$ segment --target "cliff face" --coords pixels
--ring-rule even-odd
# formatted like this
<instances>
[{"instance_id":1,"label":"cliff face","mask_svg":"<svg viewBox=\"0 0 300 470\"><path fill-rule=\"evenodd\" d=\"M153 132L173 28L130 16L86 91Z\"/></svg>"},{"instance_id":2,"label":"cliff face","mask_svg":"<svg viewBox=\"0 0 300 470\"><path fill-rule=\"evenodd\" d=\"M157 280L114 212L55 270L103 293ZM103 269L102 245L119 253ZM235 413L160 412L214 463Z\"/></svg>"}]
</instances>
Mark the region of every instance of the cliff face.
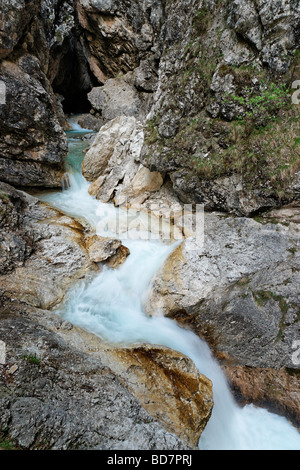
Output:
<instances>
[{"instance_id":1,"label":"cliff face","mask_svg":"<svg viewBox=\"0 0 300 470\"><path fill-rule=\"evenodd\" d=\"M61 126L63 118L59 105L46 75L49 57L49 53L40 15L40 2L2 2L5 6L1 13L1 32L0 45L2 61L0 65L0 79L6 86L5 104L1 105L0 121L1 125L0 156L1 180L19 186L41 186L60 187L63 170L63 161L67 151L66 140Z\"/></svg>"},{"instance_id":2,"label":"cliff face","mask_svg":"<svg viewBox=\"0 0 300 470\"><path fill-rule=\"evenodd\" d=\"M7 60L1 65L1 78L7 85L9 107L21 115L27 118L23 128L42 128L27 141L23 142L13 117L2 107L1 117L5 132L9 137L2 144L6 181L20 185L17 174L25 160L33 174L24 184L58 184L65 147L64 138L59 126L63 124L60 101L64 101L65 111L90 111L105 122L122 114L135 116L143 120L148 116L142 164L170 176L175 192L183 202L204 203L208 209L227 210L246 215L293 200L299 196L299 150L296 121L298 106L291 101L291 86L297 75L299 56L296 51L299 38L299 23L296 1L263 2L241 1L232 2L179 0L175 2L157 0L153 2L98 2L81 0L64 2L52 2L4 2L1 31L1 58ZM24 85L23 100L15 100L18 77ZM26 113L31 101L42 110L38 113ZM10 147L17 147L26 153L20 158ZM26 78L22 73L30 75L32 87ZM283 138L282 131L288 129Z\"/></svg>"},{"instance_id":3,"label":"cliff face","mask_svg":"<svg viewBox=\"0 0 300 470\"><path fill-rule=\"evenodd\" d=\"M174 190L184 202L204 203L208 209L230 210L240 215L250 215L259 210L278 205L299 197L299 149L296 120L299 112L298 106L292 103L290 87L293 80L297 78L299 59L296 50L299 39L299 17L297 13L297 2L263 2L241 1L231 2L180 1L166 3L166 19L160 37L163 50L159 68L159 82L147 126L146 141L143 152L144 162L150 169L168 173L173 181Z\"/></svg>"}]
</instances>

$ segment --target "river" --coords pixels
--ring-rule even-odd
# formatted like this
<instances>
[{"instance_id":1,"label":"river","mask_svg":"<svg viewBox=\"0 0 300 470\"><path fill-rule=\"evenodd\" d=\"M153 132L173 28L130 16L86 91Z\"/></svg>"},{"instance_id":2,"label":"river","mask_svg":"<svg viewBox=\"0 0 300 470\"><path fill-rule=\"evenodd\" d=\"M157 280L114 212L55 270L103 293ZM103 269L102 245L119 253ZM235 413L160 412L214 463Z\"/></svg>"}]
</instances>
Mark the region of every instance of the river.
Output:
<instances>
[{"instance_id":1,"label":"river","mask_svg":"<svg viewBox=\"0 0 300 470\"><path fill-rule=\"evenodd\" d=\"M174 244L167 244L160 240L143 240L127 237L125 244L130 250L130 254L124 264L117 269L104 268L92 280L83 282L71 289L66 305L56 313L72 323L97 335L107 342L123 345L146 343L162 345L181 352L192 359L200 372L210 378L213 384L214 407L212 415L199 441L199 450L300 450L300 434L285 418L269 412L252 404L241 407L235 402L223 372L206 343L192 332L182 328L173 320L163 317L148 317L143 310L151 280L154 275L174 248ZM104 204L89 195L88 190L89 184L81 174L81 164L87 143L77 138L81 134L87 131L74 126L73 131L68 132L69 153L66 165L69 183L63 191L52 192L42 195L41 199L50 203L55 207L71 215L85 220L100 236L117 235L106 231L107 226L102 220L115 220L120 211L111 204Z\"/></svg>"}]
</instances>

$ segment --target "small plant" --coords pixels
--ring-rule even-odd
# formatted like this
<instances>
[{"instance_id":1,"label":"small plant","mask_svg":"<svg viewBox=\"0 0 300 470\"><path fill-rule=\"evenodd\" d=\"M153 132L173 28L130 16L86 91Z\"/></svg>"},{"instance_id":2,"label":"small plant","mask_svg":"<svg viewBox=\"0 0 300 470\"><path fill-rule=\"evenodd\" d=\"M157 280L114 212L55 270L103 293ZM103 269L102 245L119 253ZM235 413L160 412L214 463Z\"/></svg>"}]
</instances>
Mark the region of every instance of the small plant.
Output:
<instances>
[{"instance_id":1,"label":"small plant","mask_svg":"<svg viewBox=\"0 0 300 470\"><path fill-rule=\"evenodd\" d=\"M0 430L0 450L19 450L19 449L15 444L7 435L7 431L3 431L2 433Z\"/></svg>"},{"instance_id":2,"label":"small plant","mask_svg":"<svg viewBox=\"0 0 300 470\"><path fill-rule=\"evenodd\" d=\"M41 359L39 358L34 354L26 354L28 355L23 355L20 357L28 362L28 363L38 365L41 363Z\"/></svg>"}]
</instances>

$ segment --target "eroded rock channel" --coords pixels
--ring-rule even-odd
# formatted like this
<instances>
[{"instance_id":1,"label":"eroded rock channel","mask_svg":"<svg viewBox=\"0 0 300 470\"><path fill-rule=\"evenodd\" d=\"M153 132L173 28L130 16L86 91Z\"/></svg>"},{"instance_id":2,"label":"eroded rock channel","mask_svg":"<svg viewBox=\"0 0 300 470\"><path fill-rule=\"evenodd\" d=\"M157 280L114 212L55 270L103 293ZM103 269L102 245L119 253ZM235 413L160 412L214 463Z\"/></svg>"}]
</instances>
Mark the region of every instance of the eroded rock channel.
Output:
<instances>
[{"instance_id":1,"label":"eroded rock channel","mask_svg":"<svg viewBox=\"0 0 300 470\"><path fill-rule=\"evenodd\" d=\"M299 72L299 19L296 2L208 1L190 0L141 2L36 0L3 2L0 18L0 135L0 338L1 342L0 431L1 440L22 449L124 449L299 448L299 364L297 350L299 343L299 104L293 102L291 87ZM181 214L186 203L193 212L199 204L203 207L204 238L198 238L192 228L182 223ZM132 232L154 236L139 240L128 238L128 220Z\"/></svg>"}]
</instances>

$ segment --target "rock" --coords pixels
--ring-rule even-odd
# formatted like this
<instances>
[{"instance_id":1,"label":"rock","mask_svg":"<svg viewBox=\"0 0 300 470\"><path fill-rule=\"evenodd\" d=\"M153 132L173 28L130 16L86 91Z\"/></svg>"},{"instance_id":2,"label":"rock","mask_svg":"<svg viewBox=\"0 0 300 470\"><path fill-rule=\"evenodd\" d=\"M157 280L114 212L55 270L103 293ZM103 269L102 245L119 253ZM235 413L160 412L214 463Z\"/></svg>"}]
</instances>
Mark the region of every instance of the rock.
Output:
<instances>
[{"instance_id":1,"label":"rock","mask_svg":"<svg viewBox=\"0 0 300 470\"><path fill-rule=\"evenodd\" d=\"M68 290L75 282L96 270L97 266L91 262L83 245L84 229L80 224L56 210L52 209L41 203L35 198L1 183L1 201L4 201L5 213L5 222L1 236L1 251L0 300L3 309L26 308L30 306L44 309L51 308L63 301Z\"/></svg>"},{"instance_id":2,"label":"rock","mask_svg":"<svg viewBox=\"0 0 300 470\"><path fill-rule=\"evenodd\" d=\"M110 267L114 267L118 266L124 262L130 253L129 249L127 247L123 246L121 240L117 239L113 239L108 237L99 237L98 235L94 235L94 236L88 239L87 247L90 259L95 263L106 262Z\"/></svg>"},{"instance_id":3,"label":"rock","mask_svg":"<svg viewBox=\"0 0 300 470\"><path fill-rule=\"evenodd\" d=\"M163 51L160 58L157 84L145 128L145 138L140 161L152 171L168 174L173 183L174 191L183 203L205 204L207 210L226 210L242 216L252 216L258 211L275 208L299 199L299 176L290 142L297 138L296 128L292 124L297 117L295 108L291 109L291 100L285 84L293 80L293 72L299 65L295 53L297 41L295 31L299 30L299 20L295 12L296 2L254 2L250 0L231 2L229 9L215 2L192 2L188 0L180 0L175 6L166 5L164 23L161 29L159 50ZM286 127L290 129L289 138L277 140L276 136L284 135ZM286 172L279 174L278 168L283 164ZM271 148L265 145L270 142Z\"/></svg>"},{"instance_id":4,"label":"rock","mask_svg":"<svg viewBox=\"0 0 300 470\"><path fill-rule=\"evenodd\" d=\"M237 400L243 405L250 402L254 403L258 406L266 408L288 418L296 427L299 427L300 418L299 413L299 374L297 369L293 369L279 368L279 369L252 367L239 365L231 368L229 364L223 364L224 371L227 376Z\"/></svg>"},{"instance_id":5,"label":"rock","mask_svg":"<svg viewBox=\"0 0 300 470\"><path fill-rule=\"evenodd\" d=\"M104 84L107 79L117 77L120 73L124 74L137 68L146 55L152 56L154 46L159 35L163 17L163 6L161 0L146 3L138 1L128 5L126 1L112 2L97 2L82 0L78 0L76 5L79 22L85 33L88 45L86 53L90 68L100 84Z\"/></svg>"},{"instance_id":6,"label":"rock","mask_svg":"<svg viewBox=\"0 0 300 470\"><path fill-rule=\"evenodd\" d=\"M213 404L212 384L210 380L198 372L192 361L182 354L164 347L147 345L128 348L106 351L107 356L105 362L124 382L129 384L129 389L137 398L150 415L162 422L168 431L177 435L186 445L196 448L200 437L211 415Z\"/></svg>"},{"instance_id":7,"label":"rock","mask_svg":"<svg viewBox=\"0 0 300 470\"><path fill-rule=\"evenodd\" d=\"M89 334L88 347L85 343L87 334L72 327L68 328L60 318L48 311L33 309L28 316L6 315L0 322L0 336L6 343L8 365L15 364L19 367L9 379L3 374L0 387L0 401L1 405L0 428L6 430L6 435L21 449L65 450L70 449L93 450L183 450L192 448L173 433L168 432L160 422L149 414L139 403L133 393L129 391L124 381L119 379L116 373L106 365L106 354L101 360L101 353L91 352L104 347L98 339ZM197 378L190 380L197 388ZM115 358L115 368L119 359Z\"/></svg>"},{"instance_id":8,"label":"rock","mask_svg":"<svg viewBox=\"0 0 300 470\"><path fill-rule=\"evenodd\" d=\"M159 172L152 172L147 168L143 167L139 162L140 151L143 143L143 132L141 124L133 117L121 116L109 122L101 128L92 145L86 154L82 166L84 175L88 180L93 182L89 189L90 194L95 196L103 202L107 202L114 200L115 204L119 206L125 202L129 203L144 193L150 193L158 191L163 183L163 179Z\"/></svg>"},{"instance_id":9,"label":"rock","mask_svg":"<svg viewBox=\"0 0 300 470\"><path fill-rule=\"evenodd\" d=\"M104 122L102 118L97 117L90 114L84 114L86 115L81 115L78 119L78 123L82 128L92 130L96 132L99 132L100 128L103 126Z\"/></svg>"},{"instance_id":10,"label":"rock","mask_svg":"<svg viewBox=\"0 0 300 470\"><path fill-rule=\"evenodd\" d=\"M103 86L93 88L88 94L88 99L90 102L93 109L101 114L101 116L105 122L112 120L122 115L135 117L140 120L143 116L141 108L142 106L142 102L139 96L137 89L130 84L126 78L121 77L107 80Z\"/></svg>"},{"instance_id":11,"label":"rock","mask_svg":"<svg viewBox=\"0 0 300 470\"><path fill-rule=\"evenodd\" d=\"M12 0L14 1L2 1L1 6L0 29L1 33L0 40L0 59L6 58L13 50L22 36L24 30L31 20L38 12L40 1L36 2L32 0L28 1L22 0L18 1Z\"/></svg>"},{"instance_id":12,"label":"rock","mask_svg":"<svg viewBox=\"0 0 300 470\"><path fill-rule=\"evenodd\" d=\"M126 260L129 255L130 255L130 251L127 247L122 245L118 250L116 254L109 258L106 263L109 267L114 268L116 268L123 264Z\"/></svg>"},{"instance_id":13,"label":"rock","mask_svg":"<svg viewBox=\"0 0 300 470\"><path fill-rule=\"evenodd\" d=\"M295 45L296 37L295 32L299 26L299 20L295 15L295 10L297 7L295 2L280 2L276 3L259 1L255 7L252 1L244 0L241 2L232 2L229 11L229 23L236 32L248 42L250 42L257 50L261 52L262 60L273 70L280 73L285 73L290 65L290 61L288 57L288 52L292 50Z\"/></svg>"},{"instance_id":14,"label":"rock","mask_svg":"<svg viewBox=\"0 0 300 470\"><path fill-rule=\"evenodd\" d=\"M248 375L258 387L253 389L251 400L258 403L268 403L268 407L286 415L298 426L300 421L297 406L292 397L299 383L297 372L298 366L294 359L294 341L298 334L299 299L297 293L297 286L299 282L299 230L297 220L299 209L290 207L285 210L271 212L278 215L278 219L261 218L259 223L251 219L224 217L215 215L205 214L204 243L196 242L195 238L188 238L171 254L153 280L152 289L146 308L149 314L164 314L193 329L199 336L204 337L209 344L230 378L240 399L244 389L249 400L251 395L250 388L246 383ZM268 377L275 376L278 370L282 379L272 380L272 388ZM288 222L280 217L292 216ZM293 377L289 383L289 374ZM286 388L287 383L292 384ZM288 398L284 401L284 395Z\"/></svg>"},{"instance_id":15,"label":"rock","mask_svg":"<svg viewBox=\"0 0 300 470\"><path fill-rule=\"evenodd\" d=\"M24 227L22 214L27 206L26 199L23 194L7 184L0 182L0 221L1 225L0 244L0 273L4 274L14 269L18 266L22 266L27 258L31 253L33 249L33 236L29 227Z\"/></svg>"},{"instance_id":16,"label":"rock","mask_svg":"<svg viewBox=\"0 0 300 470\"><path fill-rule=\"evenodd\" d=\"M0 419L0 426L18 446L24 449L131 449L190 449L196 446L197 440L210 416L212 405L212 391L210 381L198 373L192 361L178 353L163 348L141 347L125 350L110 348L93 335L71 325L49 311L62 303L71 285L95 273L95 264L91 262L84 246L85 233L82 226L78 222L40 202L35 198L1 183L1 210L4 240L12 230L20 236L26 234L25 229L30 233L32 246L20 264L11 265L8 272L0 277L0 297L2 316L0 327L0 336L6 347L6 369L1 371L0 401L2 411ZM115 267L128 256L128 251L119 240L108 240L106 254L111 267ZM100 240L93 237L91 247ZM174 401L174 409L169 407L169 400ZM150 383L147 378L149 373L154 378ZM178 388L183 395L178 399ZM165 385L168 391L167 400L165 394Z\"/></svg>"},{"instance_id":17,"label":"rock","mask_svg":"<svg viewBox=\"0 0 300 470\"><path fill-rule=\"evenodd\" d=\"M67 153L67 145L66 138L57 118L54 108L54 99L48 91L43 85L47 81L39 66L37 59L30 55L21 58L18 65L8 61L3 61L0 67L0 78L6 85L6 104L1 105L0 121L1 125L0 147L1 151L0 165L1 171L1 180L8 183L21 186L62 187L63 163Z\"/></svg>"}]
</instances>

